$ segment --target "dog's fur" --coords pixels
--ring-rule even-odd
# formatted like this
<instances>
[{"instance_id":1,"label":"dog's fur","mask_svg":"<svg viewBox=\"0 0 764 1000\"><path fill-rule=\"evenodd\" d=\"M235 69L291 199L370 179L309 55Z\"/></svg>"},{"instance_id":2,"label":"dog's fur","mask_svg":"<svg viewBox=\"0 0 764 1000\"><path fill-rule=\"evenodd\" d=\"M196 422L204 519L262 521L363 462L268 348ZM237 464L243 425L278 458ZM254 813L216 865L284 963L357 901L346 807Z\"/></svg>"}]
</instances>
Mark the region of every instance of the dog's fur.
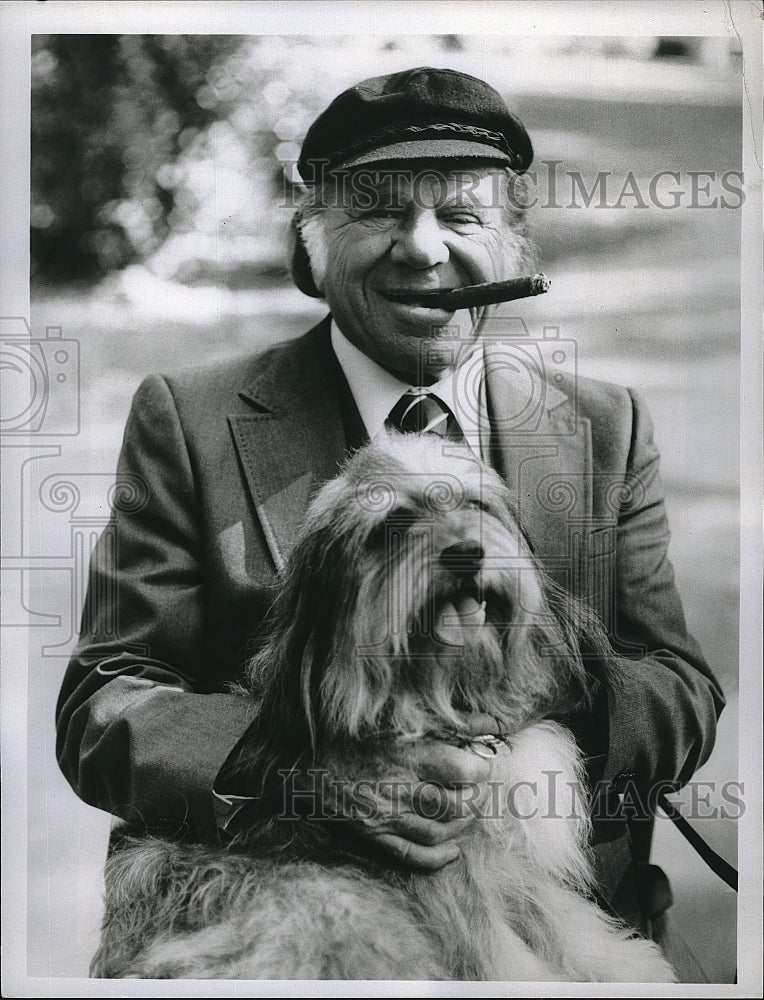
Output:
<instances>
[{"instance_id":1,"label":"dog's fur","mask_svg":"<svg viewBox=\"0 0 764 1000\"><path fill-rule=\"evenodd\" d=\"M655 945L609 918L593 901L584 774L574 738L554 717L586 704L597 684L607 684L608 644L594 615L550 583L536 566L500 478L465 450L434 436L389 434L359 452L315 497L275 601L269 634L250 666L243 690L256 706L256 717L235 761L238 775L257 798L234 841L223 848L144 839L115 852L106 868L106 917L92 976L150 978L674 981L674 974ZM408 809L418 783L411 756L430 740L479 749L465 725L466 712L491 714L509 738L492 759L491 796L460 841L460 859L435 872L414 871L374 851L346 820L327 818L356 809L367 830L382 823L392 805ZM400 779L396 801L380 780Z\"/></svg>"}]
</instances>

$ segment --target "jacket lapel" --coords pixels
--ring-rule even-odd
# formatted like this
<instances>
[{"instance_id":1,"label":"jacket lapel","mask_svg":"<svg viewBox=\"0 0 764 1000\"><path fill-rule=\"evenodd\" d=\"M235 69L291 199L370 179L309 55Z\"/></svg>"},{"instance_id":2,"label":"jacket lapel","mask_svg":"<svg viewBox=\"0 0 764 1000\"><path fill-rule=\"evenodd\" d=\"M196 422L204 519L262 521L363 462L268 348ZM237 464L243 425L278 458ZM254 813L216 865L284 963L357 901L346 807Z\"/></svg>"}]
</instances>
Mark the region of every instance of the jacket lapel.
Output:
<instances>
[{"instance_id":1,"label":"jacket lapel","mask_svg":"<svg viewBox=\"0 0 764 1000\"><path fill-rule=\"evenodd\" d=\"M491 430L490 445L491 462L504 478L516 499L522 525L544 567L558 582L577 592L581 589L587 528L592 514L591 477L592 463L590 422L576 414L574 380L563 380L564 392L542 376L540 354L536 357L532 340L523 343L486 347L486 399Z\"/></svg>"},{"instance_id":2,"label":"jacket lapel","mask_svg":"<svg viewBox=\"0 0 764 1000\"><path fill-rule=\"evenodd\" d=\"M335 476L352 448L361 444L359 417L330 343L330 316L303 337L273 350L258 364L258 374L240 393L249 411L228 416L246 481L276 568L283 567L301 527L309 501L322 483ZM491 431L486 445L493 465L500 472L515 497L523 527L550 575L575 592L580 588L581 561L592 511L590 480L592 465L590 423L576 414L574 382L561 391L542 377L529 342L514 345L486 345L486 400Z\"/></svg>"},{"instance_id":3,"label":"jacket lapel","mask_svg":"<svg viewBox=\"0 0 764 1000\"><path fill-rule=\"evenodd\" d=\"M273 351L263 358L256 377L240 394L251 412L229 415L229 421L244 473L275 566L280 570L286 561L303 522L307 506L316 489L326 480L336 475L347 454L347 438L343 417L343 403L348 394L343 388L344 378L330 346L328 318L303 337Z\"/></svg>"}]
</instances>

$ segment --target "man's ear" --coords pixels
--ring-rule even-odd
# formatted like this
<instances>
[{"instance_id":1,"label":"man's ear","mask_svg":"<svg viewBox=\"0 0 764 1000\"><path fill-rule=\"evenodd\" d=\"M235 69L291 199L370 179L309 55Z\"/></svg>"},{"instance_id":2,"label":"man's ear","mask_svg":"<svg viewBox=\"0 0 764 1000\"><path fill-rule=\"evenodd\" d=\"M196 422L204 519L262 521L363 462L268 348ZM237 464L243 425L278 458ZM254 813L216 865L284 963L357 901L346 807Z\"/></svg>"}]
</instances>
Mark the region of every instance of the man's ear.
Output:
<instances>
[{"instance_id":1,"label":"man's ear","mask_svg":"<svg viewBox=\"0 0 764 1000\"><path fill-rule=\"evenodd\" d=\"M291 274L294 282L299 290L310 297L319 298L323 297L316 285L312 273L309 256L300 232L298 221L298 212L292 218L289 233L289 245Z\"/></svg>"}]
</instances>

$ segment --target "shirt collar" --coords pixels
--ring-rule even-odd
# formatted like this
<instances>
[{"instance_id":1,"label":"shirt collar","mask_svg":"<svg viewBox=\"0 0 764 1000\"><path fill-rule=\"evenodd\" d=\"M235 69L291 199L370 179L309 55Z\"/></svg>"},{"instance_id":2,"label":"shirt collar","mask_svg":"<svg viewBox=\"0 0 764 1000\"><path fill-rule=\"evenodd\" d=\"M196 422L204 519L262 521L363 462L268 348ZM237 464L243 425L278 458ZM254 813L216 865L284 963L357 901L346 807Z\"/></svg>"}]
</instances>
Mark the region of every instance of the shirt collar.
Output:
<instances>
[{"instance_id":1,"label":"shirt collar","mask_svg":"<svg viewBox=\"0 0 764 1000\"><path fill-rule=\"evenodd\" d=\"M349 341L332 318L331 329L331 343L349 386L370 439L374 439L382 429L389 414L402 395L412 387L380 366ZM483 350L480 346L455 370L450 370L427 390L447 405L457 420L468 444L476 454L480 455L480 428L484 419Z\"/></svg>"}]
</instances>

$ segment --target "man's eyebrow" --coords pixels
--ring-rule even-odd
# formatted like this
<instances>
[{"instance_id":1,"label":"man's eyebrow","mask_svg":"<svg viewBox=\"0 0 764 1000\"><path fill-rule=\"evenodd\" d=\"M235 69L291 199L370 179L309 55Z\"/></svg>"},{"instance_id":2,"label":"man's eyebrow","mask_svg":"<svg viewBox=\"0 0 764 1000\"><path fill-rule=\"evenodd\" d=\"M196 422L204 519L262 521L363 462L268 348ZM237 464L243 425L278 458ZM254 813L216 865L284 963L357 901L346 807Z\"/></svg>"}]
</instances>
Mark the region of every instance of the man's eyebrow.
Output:
<instances>
[{"instance_id":1,"label":"man's eyebrow","mask_svg":"<svg viewBox=\"0 0 764 1000\"><path fill-rule=\"evenodd\" d=\"M361 211L375 207L390 208L395 207L404 208L408 200L406 194L400 190L399 186L388 178L383 178L376 180L369 178L364 178L360 181L356 180L342 192L341 202L345 208L354 211Z\"/></svg>"},{"instance_id":2,"label":"man's eyebrow","mask_svg":"<svg viewBox=\"0 0 764 1000\"><path fill-rule=\"evenodd\" d=\"M455 206L472 208L478 210L487 210L491 207L474 196L473 192L468 189L460 189L460 190L452 192L445 196L443 200L439 203L445 207Z\"/></svg>"},{"instance_id":3,"label":"man's eyebrow","mask_svg":"<svg viewBox=\"0 0 764 1000\"><path fill-rule=\"evenodd\" d=\"M490 204L486 204L475 196L469 189L461 189L446 195L436 206L438 210L448 210L457 209L472 212L481 216L489 214L493 206Z\"/></svg>"},{"instance_id":4,"label":"man's eyebrow","mask_svg":"<svg viewBox=\"0 0 764 1000\"><path fill-rule=\"evenodd\" d=\"M434 193L427 185L418 185L414 174L413 184L410 174L401 176L385 174L375 176L370 173L361 173L352 177L338 192L340 206L353 212L363 212L374 208L397 209L403 211L409 208L412 202L442 210L460 209L469 210L481 215L489 213L493 206L475 193L475 181L469 176L462 178L443 179Z\"/></svg>"}]
</instances>

